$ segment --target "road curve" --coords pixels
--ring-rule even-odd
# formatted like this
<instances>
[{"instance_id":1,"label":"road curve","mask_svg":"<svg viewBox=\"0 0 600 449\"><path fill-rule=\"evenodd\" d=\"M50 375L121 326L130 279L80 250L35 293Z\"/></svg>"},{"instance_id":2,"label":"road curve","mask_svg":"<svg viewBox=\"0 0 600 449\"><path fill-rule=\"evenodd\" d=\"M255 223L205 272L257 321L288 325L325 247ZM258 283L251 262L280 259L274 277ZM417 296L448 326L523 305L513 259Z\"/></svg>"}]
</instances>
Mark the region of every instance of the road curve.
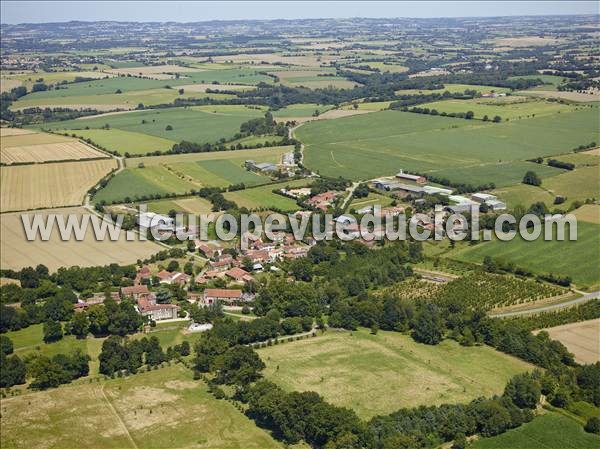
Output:
<instances>
[{"instance_id":1,"label":"road curve","mask_svg":"<svg viewBox=\"0 0 600 449\"><path fill-rule=\"evenodd\" d=\"M535 314L556 310L581 304L594 299L600 298L600 291L595 291L569 301L561 302L560 303L544 305L536 308L526 309L517 311L507 312L496 314L490 314L490 317L495 318L503 318Z\"/></svg>"}]
</instances>

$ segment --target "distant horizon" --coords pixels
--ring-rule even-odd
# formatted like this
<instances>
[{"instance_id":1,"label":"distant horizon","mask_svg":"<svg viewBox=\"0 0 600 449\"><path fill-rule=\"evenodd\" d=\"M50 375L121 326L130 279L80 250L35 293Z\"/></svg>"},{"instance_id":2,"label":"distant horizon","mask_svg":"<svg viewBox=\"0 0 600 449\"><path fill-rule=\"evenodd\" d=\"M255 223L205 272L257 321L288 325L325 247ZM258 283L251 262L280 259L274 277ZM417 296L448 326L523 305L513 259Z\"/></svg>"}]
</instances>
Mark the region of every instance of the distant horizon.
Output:
<instances>
[{"instance_id":1,"label":"distant horizon","mask_svg":"<svg viewBox=\"0 0 600 449\"><path fill-rule=\"evenodd\" d=\"M316 19L432 19L489 18L540 16L599 16L599 1L531 1L527 2L507 1L461 1L389 2L293 1L289 2L261 1L187 2L158 2L127 1L123 2L101 1L55 1L33 2L3 1L1 5L2 25L15 25L81 22L191 23L241 21L305 20ZM114 4L114 8L108 8L106 4Z\"/></svg>"}]
</instances>

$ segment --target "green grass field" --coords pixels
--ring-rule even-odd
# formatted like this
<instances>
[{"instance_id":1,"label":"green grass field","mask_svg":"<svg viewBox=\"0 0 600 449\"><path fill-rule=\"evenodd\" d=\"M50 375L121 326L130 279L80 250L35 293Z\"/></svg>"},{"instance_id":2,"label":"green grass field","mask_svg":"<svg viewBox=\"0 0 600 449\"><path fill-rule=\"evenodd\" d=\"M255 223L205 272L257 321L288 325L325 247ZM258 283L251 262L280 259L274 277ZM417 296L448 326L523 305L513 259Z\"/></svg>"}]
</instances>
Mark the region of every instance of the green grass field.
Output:
<instances>
[{"instance_id":1,"label":"green grass field","mask_svg":"<svg viewBox=\"0 0 600 449\"><path fill-rule=\"evenodd\" d=\"M505 93L510 92L511 89L494 86L476 85L456 84L445 84L445 88L434 90L405 89L403 89L395 92L398 95L412 95L422 93L426 94L435 93L441 93L448 91L451 93L461 93L467 90L475 90L483 94L484 93L496 92L497 93Z\"/></svg>"},{"instance_id":2,"label":"green grass field","mask_svg":"<svg viewBox=\"0 0 600 449\"><path fill-rule=\"evenodd\" d=\"M206 385L199 381L193 381L191 370L177 365L119 379L89 383L85 381L41 392L30 392L2 400L2 420L1 445L4 449L59 447L63 449L98 448L115 449L134 448L145 449L174 448L239 449L268 449L282 447L228 402L216 400L207 390Z\"/></svg>"},{"instance_id":3,"label":"green grass field","mask_svg":"<svg viewBox=\"0 0 600 449\"><path fill-rule=\"evenodd\" d=\"M224 194L225 198L233 201L240 207L245 207L251 210L275 208L287 212L292 212L300 209L294 200L271 192L275 189L290 186L306 186L310 182L306 180L299 180L297 181L292 181L276 184L271 184L263 186L245 189L240 191L228 192Z\"/></svg>"},{"instance_id":4,"label":"green grass field","mask_svg":"<svg viewBox=\"0 0 600 449\"><path fill-rule=\"evenodd\" d=\"M105 201L109 203L127 198L133 200L142 199L142 197L157 194L175 193L180 194L187 192L199 186L180 178L162 166L151 166L143 168L127 168L116 175L110 180L106 187L98 191L94 196L93 201L98 202Z\"/></svg>"},{"instance_id":5,"label":"green grass field","mask_svg":"<svg viewBox=\"0 0 600 449\"><path fill-rule=\"evenodd\" d=\"M560 113L570 112L574 107L555 102L549 102L542 100L537 100L522 102L510 102L505 104L499 103L491 103L483 99L475 99L471 100L448 100L422 104L417 107L435 109L439 112L454 113L465 113L472 110L475 119L482 119L486 114L491 121L495 116L499 116L504 120L508 119L511 120L545 116Z\"/></svg>"},{"instance_id":6,"label":"green grass field","mask_svg":"<svg viewBox=\"0 0 600 449\"><path fill-rule=\"evenodd\" d=\"M307 104L294 104L278 110L271 112L275 118L288 118L307 117L311 117L317 109L321 113L325 112L334 106L329 105Z\"/></svg>"},{"instance_id":7,"label":"green grass field","mask_svg":"<svg viewBox=\"0 0 600 449\"><path fill-rule=\"evenodd\" d=\"M151 110L104 116L82 120L74 120L45 124L44 127L60 131L64 129L83 129L87 128L98 129L108 125L113 128L125 131L138 133L178 142L184 140L200 143L213 143L222 138L231 138L238 132L242 123L262 115L263 111L240 107L226 111L216 113L195 108L176 108L160 110ZM168 125L172 127L170 131L165 130ZM128 150L123 148L123 152Z\"/></svg>"},{"instance_id":8,"label":"green grass field","mask_svg":"<svg viewBox=\"0 0 600 449\"><path fill-rule=\"evenodd\" d=\"M168 214L171 210L175 210L179 212L194 214L198 215L201 214L207 214L211 213L212 204L208 201L198 197L191 197L189 198L182 198L178 199L153 201L145 203L149 211L160 214Z\"/></svg>"},{"instance_id":9,"label":"green grass field","mask_svg":"<svg viewBox=\"0 0 600 449\"><path fill-rule=\"evenodd\" d=\"M550 75L545 75L540 74L536 75L516 76L507 79L539 79L548 84L531 87L531 90L535 90L556 91L558 85L563 83L566 78L560 76Z\"/></svg>"},{"instance_id":10,"label":"green grass field","mask_svg":"<svg viewBox=\"0 0 600 449\"><path fill-rule=\"evenodd\" d=\"M573 420L559 414L549 412L541 416L537 417L532 421L498 436L490 438L486 438L476 441L469 447L473 449L532 449L536 448L553 449L593 449L600 446L600 436L587 433L583 430L582 426Z\"/></svg>"},{"instance_id":11,"label":"green grass field","mask_svg":"<svg viewBox=\"0 0 600 449\"><path fill-rule=\"evenodd\" d=\"M578 111L497 124L487 123L395 111L386 111L326 121L315 121L297 128L296 135L305 145L305 164L323 175L365 180L384 175L391 175L402 169L447 177L452 181L479 184L493 182L501 188L521 181L526 170L533 169L543 178L559 174L562 170L524 162L533 157L564 153L583 142L598 141L597 110L587 109Z\"/></svg>"},{"instance_id":12,"label":"green grass field","mask_svg":"<svg viewBox=\"0 0 600 449\"><path fill-rule=\"evenodd\" d=\"M559 275L569 275L579 288L591 288L600 284L600 264L593 262L598 260L598 249L600 245L600 225L578 221L577 226L577 241L545 241L542 234L537 240L529 242L517 237L508 242L496 240L480 243L474 246L468 246L454 253L451 257L462 261L480 263L486 255L508 261L538 273L553 273Z\"/></svg>"},{"instance_id":13,"label":"green grass field","mask_svg":"<svg viewBox=\"0 0 600 449\"><path fill-rule=\"evenodd\" d=\"M409 336L393 332L382 332L372 336L366 328L352 332L329 330L323 335L291 343L259 349L258 353L267 366L264 376L290 391L316 391L334 404L351 408L364 419L380 414L387 414L404 407L449 403L466 402L476 397L501 393L508 379L517 373L532 369L531 365L484 346L476 347L461 347L455 341L446 340L436 346L418 344Z\"/></svg>"},{"instance_id":14,"label":"green grass field","mask_svg":"<svg viewBox=\"0 0 600 449\"><path fill-rule=\"evenodd\" d=\"M141 133L112 128L108 130L103 129L75 130L66 130L70 134L74 134L81 138L88 139L110 151L115 151L122 155L127 152L131 154L145 154L149 152L170 150L176 142L176 141Z\"/></svg>"}]
</instances>

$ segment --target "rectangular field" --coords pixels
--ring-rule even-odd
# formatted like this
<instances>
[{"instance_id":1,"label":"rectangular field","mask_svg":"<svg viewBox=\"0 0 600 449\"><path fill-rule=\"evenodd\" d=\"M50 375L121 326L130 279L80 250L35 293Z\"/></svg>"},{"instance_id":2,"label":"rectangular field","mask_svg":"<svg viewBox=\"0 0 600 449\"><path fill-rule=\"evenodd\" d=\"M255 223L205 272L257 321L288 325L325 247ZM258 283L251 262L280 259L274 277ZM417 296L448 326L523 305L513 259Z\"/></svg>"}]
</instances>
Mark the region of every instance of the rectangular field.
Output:
<instances>
[{"instance_id":1,"label":"rectangular field","mask_svg":"<svg viewBox=\"0 0 600 449\"><path fill-rule=\"evenodd\" d=\"M550 336L553 340L557 340L564 344L570 352L574 354L577 362L583 364L590 364L600 362L600 342L599 338L600 332L600 318L592 320L573 323L544 329Z\"/></svg>"},{"instance_id":2,"label":"rectangular field","mask_svg":"<svg viewBox=\"0 0 600 449\"><path fill-rule=\"evenodd\" d=\"M287 186L306 186L310 182L306 180L300 180L298 181L292 181L285 183L271 184L263 186L250 188L243 190L224 193L226 199L233 201L240 207L245 207L251 210L264 209L270 209L274 208L286 212L292 212L300 209L294 200L272 192L274 189L283 188Z\"/></svg>"},{"instance_id":3,"label":"rectangular field","mask_svg":"<svg viewBox=\"0 0 600 449\"><path fill-rule=\"evenodd\" d=\"M28 130L24 130L20 133L13 130L3 128L2 131L0 145L0 163L8 165L18 163L34 163L67 160L77 160L108 157L107 155L71 137L57 135L46 133L39 133Z\"/></svg>"},{"instance_id":4,"label":"rectangular field","mask_svg":"<svg viewBox=\"0 0 600 449\"><path fill-rule=\"evenodd\" d=\"M88 139L110 151L115 151L120 154L130 153L135 155L149 153L149 152L170 150L176 142L176 141L150 135L138 132L132 132L114 128L112 129L67 130L68 133L72 133L84 139Z\"/></svg>"},{"instance_id":5,"label":"rectangular field","mask_svg":"<svg viewBox=\"0 0 600 449\"><path fill-rule=\"evenodd\" d=\"M447 403L466 402L476 397L501 393L508 379L519 372L530 370L533 366L484 346L474 347L461 347L455 341L446 340L435 346L418 344L409 336L393 332L381 332L373 336L366 328L351 332L329 330L324 335L291 343L259 349L259 354L267 366L264 376L290 391L316 391L334 404L351 408L360 416L366 419L379 414L387 414L402 408Z\"/></svg>"},{"instance_id":6,"label":"rectangular field","mask_svg":"<svg viewBox=\"0 0 600 449\"><path fill-rule=\"evenodd\" d=\"M87 190L94 186L99 180L117 166L115 159L105 159L101 160L53 163L0 167L0 176L2 180L2 188L0 194L1 212L68 206L78 205L82 203Z\"/></svg>"},{"instance_id":7,"label":"rectangular field","mask_svg":"<svg viewBox=\"0 0 600 449\"><path fill-rule=\"evenodd\" d=\"M6 449L59 447L63 449L97 448L118 449L130 448L147 449L157 449L169 447L173 449L198 447L209 449L273 449L282 447L264 431L226 401L218 401L208 392L205 384L192 380L192 372L181 365L177 365L131 376L126 378L90 383L81 382L41 392L28 392L2 401L2 419L1 446Z\"/></svg>"},{"instance_id":8,"label":"rectangular field","mask_svg":"<svg viewBox=\"0 0 600 449\"><path fill-rule=\"evenodd\" d=\"M154 243L146 241L126 241L124 233L118 241L97 241L94 237L91 226L82 241L71 240L63 242L55 225L48 241L41 241L39 237L32 241L27 241L20 214L0 214L1 239L0 244L0 266L4 269L18 269L39 264L44 264L53 272L60 267L79 266L95 266L116 263L121 265L134 263L139 259L144 259L160 251L164 248ZM36 211L45 219L50 213L64 215L66 220L68 214L74 214L78 217L89 212L82 208L64 208L60 209ZM34 213L29 213L30 221Z\"/></svg>"},{"instance_id":9,"label":"rectangular field","mask_svg":"<svg viewBox=\"0 0 600 449\"><path fill-rule=\"evenodd\" d=\"M401 169L444 177L456 182L468 182L478 185L492 182L501 187L520 182L526 170L533 169L542 177L557 175L563 171L546 166L534 165L525 161L535 157L564 153L584 142L598 141L600 135L597 120L597 110L587 108L583 110L496 124L394 111L376 112L337 120L315 121L304 125L296 130L296 135L305 145L305 165L323 175L361 180L394 174Z\"/></svg>"},{"instance_id":10,"label":"rectangular field","mask_svg":"<svg viewBox=\"0 0 600 449\"><path fill-rule=\"evenodd\" d=\"M518 237L506 242L494 240L467 247L458 251L452 257L462 261L477 263L481 263L486 255L513 263L538 273L552 273L563 276L568 275L579 288L592 287L600 285L600 257L597 250L600 246L600 225L578 221L577 226L577 241L571 241L544 241L543 234L535 241L526 241Z\"/></svg>"}]
</instances>

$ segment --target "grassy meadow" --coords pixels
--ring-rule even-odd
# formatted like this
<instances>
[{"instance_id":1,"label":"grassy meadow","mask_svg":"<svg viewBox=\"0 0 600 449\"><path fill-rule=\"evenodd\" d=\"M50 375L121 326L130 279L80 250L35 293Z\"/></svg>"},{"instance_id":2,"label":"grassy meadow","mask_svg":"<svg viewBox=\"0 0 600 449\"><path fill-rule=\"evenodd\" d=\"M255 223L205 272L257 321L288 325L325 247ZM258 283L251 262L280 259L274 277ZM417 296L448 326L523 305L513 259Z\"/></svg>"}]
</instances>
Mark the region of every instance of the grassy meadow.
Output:
<instances>
[{"instance_id":1,"label":"grassy meadow","mask_svg":"<svg viewBox=\"0 0 600 449\"><path fill-rule=\"evenodd\" d=\"M251 210L264 209L269 209L273 208L287 212L292 212L300 209L294 200L272 192L275 189L283 188L287 186L307 186L310 182L306 180L300 180L298 181L291 181L282 183L265 185L232 192L228 192L224 194L225 198L234 202L240 207L245 207Z\"/></svg>"},{"instance_id":2,"label":"grassy meadow","mask_svg":"<svg viewBox=\"0 0 600 449\"><path fill-rule=\"evenodd\" d=\"M124 378L89 383L84 381L41 392L29 392L3 400L1 405L3 420L1 436L1 446L6 449L29 447L60 447L64 449L97 448L136 448L140 449L200 447L210 449L268 449L281 447L271 437L226 401L218 401L209 393L205 384L192 380L192 371L180 365L176 365ZM76 414L63 411L77 409Z\"/></svg>"},{"instance_id":3,"label":"grassy meadow","mask_svg":"<svg viewBox=\"0 0 600 449\"><path fill-rule=\"evenodd\" d=\"M519 372L530 370L531 365L484 346L476 347L461 347L455 341L446 340L435 347L417 343L409 336L400 333L380 331L377 335L371 335L368 329L362 329L352 332L331 330L317 337L286 344L259 349L258 353L267 366L264 376L290 391L316 391L334 404L351 408L361 417L366 419L379 414L387 414L404 407L449 403L466 402L478 396L488 396L502 392L508 379Z\"/></svg>"}]
</instances>

